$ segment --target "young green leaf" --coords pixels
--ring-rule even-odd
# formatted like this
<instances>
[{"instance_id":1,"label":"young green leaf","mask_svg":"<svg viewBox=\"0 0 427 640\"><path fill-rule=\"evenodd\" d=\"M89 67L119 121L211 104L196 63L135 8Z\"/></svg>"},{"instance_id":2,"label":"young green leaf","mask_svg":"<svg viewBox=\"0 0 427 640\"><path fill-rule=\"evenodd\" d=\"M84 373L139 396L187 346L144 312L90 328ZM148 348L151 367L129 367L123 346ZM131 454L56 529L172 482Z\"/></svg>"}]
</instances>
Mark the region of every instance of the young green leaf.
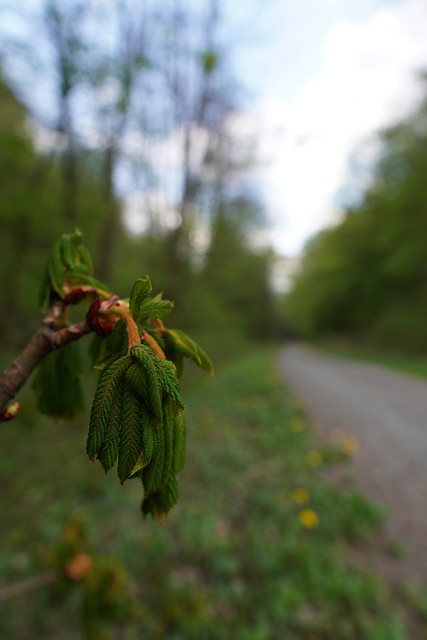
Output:
<instances>
[{"instance_id":1,"label":"young green leaf","mask_svg":"<svg viewBox=\"0 0 427 640\"><path fill-rule=\"evenodd\" d=\"M144 318L156 318L163 319L167 317L171 312L174 306L174 303L168 300L158 299L153 299L148 299L140 306L138 311L135 315L135 320L138 322L142 322Z\"/></svg>"},{"instance_id":2,"label":"young green leaf","mask_svg":"<svg viewBox=\"0 0 427 640\"><path fill-rule=\"evenodd\" d=\"M127 370L132 363L132 359L128 356L123 356L112 363L103 373L100 378L93 402L90 418L90 422L86 448L89 458L93 460L97 455L100 450L107 432L110 418L112 411L115 411L115 403L120 401L116 394L116 390Z\"/></svg>"},{"instance_id":3,"label":"young green leaf","mask_svg":"<svg viewBox=\"0 0 427 640\"><path fill-rule=\"evenodd\" d=\"M177 502L179 495L179 489L177 479L175 475L171 474L166 484L160 489L144 498L141 508L144 515L150 514L157 520L161 522L165 516Z\"/></svg>"},{"instance_id":4,"label":"young green leaf","mask_svg":"<svg viewBox=\"0 0 427 640\"><path fill-rule=\"evenodd\" d=\"M108 422L107 427L102 444L98 453L97 458L106 472L114 466L118 455L122 423L121 419L122 399L124 384L123 376L119 381L115 390Z\"/></svg>"},{"instance_id":5,"label":"young green leaf","mask_svg":"<svg viewBox=\"0 0 427 640\"><path fill-rule=\"evenodd\" d=\"M92 263L89 252L83 244L83 236L79 230L76 230L72 233L66 234L62 234L61 238L56 242L50 253L46 266L45 275L40 292L39 299L42 306L50 299L53 293L60 298L64 299L64 287L66 282L73 281L77 284L84 284L96 288L107 289L99 282L91 277L92 271Z\"/></svg>"},{"instance_id":6,"label":"young green leaf","mask_svg":"<svg viewBox=\"0 0 427 640\"><path fill-rule=\"evenodd\" d=\"M50 255L47 265L47 272L50 286L57 295L61 298L63 298L63 289L65 277L65 268L62 259L62 241L58 240L55 244Z\"/></svg>"},{"instance_id":7,"label":"young green leaf","mask_svg":"<svg viewBox=\"0 0 427 640\"><path fill-rule=\"evenodd\" d=\"M143 441L144 409L141 398L125 383L122 394L121 417L120 415L121 426L121 430L118 460L118 467L117 471L119 478L122 483L131 476L134 468L143 448Z\"/></svg>"},{"instance_id":8,"label":"young green leaf","mask_svg":"<svg viewBox=\"0 0 427 640\"><path fill-rule=\"evenodd\" d=\"M149 464L153 458L154 459L157 454L157 440L156 433L157 428L153 424L151 420L144 423L143 434L143 446L144 458L147 464Z\"/></svg>"},{"instance_id":9,"label":"young green leaf","mask_svg":"<svg viewBox=\"0 0 427 640\"><path fill-rule=\"evenodd\" d=\"M73 282L74 280L76 284L80 284L87 285L96 289L101 289L104 291L109 291L109 288L104 284L84 271L80 271L76 266L74 269L68 269L66 272L66 277L68 282Z\"/></svg>"},{"instance_id":10,"label":"young green leaf","mask_svg":"<svg viewBox=\"0 0 427 640\"><path fill-rule=\"evenodd\" d=\"M84 399L80 381L80 375L82 371L82 362L79 343L71 342L62 348L51 353L41 361L37 368L33 384L33 388L37 395L37 405L40 412L53 417L60 417L71 420L84 410Z\"/></svg>"},{"instance_id":11,"label":"young green leaf","mask_svg":"<svg viewBox=\"0 0 427 640\"><path fill-rule=\"evenodd\" d=\"M185 417L183 413L177 412L174 417L174 428L173 451L173 456L172 467L175 473L179 473L185 465L186 457L186 430Z\"/></svg>"},{"instance_id":12,"label":"young green leaf","mask_svg":"<svg viewBox=\"0 0 427 640\"><path fill-rule=\"evenodd\" d=\"M163 413L164 417L163 428L164 432L165 450L163 474L164 479L168 478L172 469L173 460L174 420L176 412L176 409L172 401L168 398L165 403Z\"/></svg>"},{"instance_id":13,"label":"young green leaf","mask_svg":"<svg viewBox=\"0 0 427 640\"><path fill-rule=\"evenodd\" d=\"M132 288L129 303L130 312L133 317L137 317L139 310L141 306L150 295L152 288L151 282L148 276L145 278L141 278L137 279Z\"/></svg>"},{"instance_id":14,"label":"young green leaf","mask_svg":"<svg viewBox=\"0 0 427 640\"><path fill-rule=\"evenodd\" d=\"M203 349L183 331L176 329L165 329L164 334L170 338L174 344L176 348L180 349L187 357L191 359L203 369L213 375L214 370L213 364Z\"/></svg>"},{"instance_id":15,"label":"young green leaf","mask_svg":"<svg viewBox=\"0 0 427 640\"><path fill-rule=\"evenodd\" d=\"M162 387L160 382L155 364L155 360L159 360L148 346L140 344L132 347L131 352L132 357L141 365L145 375L146 387L146 394L145 401L149 411L160 424L163 420L162 401Z\"/></svg>"},{"instance_id":16,"label":"young green leaf","mask_svg":"<svg viewBox=\"0 0 427 640\"><path fill-rule=\"evenodd\" d=\"M180 393L179 383L175 366L172 362L156 358L154 361L160 382L164 390L174 402L178 410L184 411L184 403Z\"/></svg>"},{"instance_id":17,"label":"young green leaf","mask_svg":"<svg viewBox=\"0 0 427 640\"><path fill-rule=\"evenodd\" d=\"M163 476L165 452L165 445L163 429L157 429L153 430L155 454L153 454L149 465L143 469L142 475L142 479L145 495L147 496L157 491L163 483Z\"/></svg>"}]
</instances>

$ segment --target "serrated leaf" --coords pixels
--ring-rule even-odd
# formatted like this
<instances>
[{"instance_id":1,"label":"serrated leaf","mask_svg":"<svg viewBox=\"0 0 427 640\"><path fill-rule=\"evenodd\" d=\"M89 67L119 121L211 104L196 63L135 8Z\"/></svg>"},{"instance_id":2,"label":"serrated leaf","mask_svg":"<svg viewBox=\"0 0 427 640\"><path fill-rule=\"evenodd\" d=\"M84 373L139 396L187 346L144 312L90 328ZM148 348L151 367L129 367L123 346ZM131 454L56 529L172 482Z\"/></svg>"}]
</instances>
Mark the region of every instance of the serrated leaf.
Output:
<instances>
[{"instance_id":1,"label":"serrated leaf","mask_svg":"<svg viewBox=\"0 0 427 640\"><path fill-rule=\"evenodd\" d=\"M169 399L165 402L163 416L164 414L163 428L164 432L165 450L163 474L164 479L168 478L172 470L173 456L174 425L174 421L176 413L176 410L171 400Z\"/></svg>"},{"instance_id":2,"label":"serrated leaf","mask_svg":"<svg viewBox=\"0 0 427 640\"><path fill-rule=\"evenodd\" d=\"M145 401L148 409L158 421L160 424L163 418L162 405L162 386L160 382L154 360L157 356L152 352L150 348L144 345L137 345L132 347L131 352L132 357L136 359L141 365L144 371L147 389Z\"/></svg>"},{"instance_id":3,"label":"serrated leaf","mask_svg":"<svg viewBox=\"0 0 427 640\"><path fill-rule=\"evenodd\" d=\"M62 298L64 297L63 290L65 275L65 269L62 260L61 241L57 241L53 248L47 264L47 271L50 285L55 292Z\"/></svg>"},{"instance_id":4,"label":"serrated leaf","mask_svg":"<svg viewBox=\"0 0 427 640\"><path fill-rule=\"evenodd\" d=\"M61 237L61 256L63 264L68 268L72 268L75 266L76 258L76 251L72 242L71 234L63 234Z\"/></svg>"},{"instance_id":5,"label":"serrated leaf","mask_svg":"<svg viewBox=\"0 0 427 640\"><path fill-rule=\"evenodd\" d=\"M195 341L182 331L177 329L165 329L164 333L171 338L177 348L179 348L187 357L191 359L203 369L207 371L213 376L214 368L212 362L205 352Z\"/></svg>"},{"instance_id":6,"label":"serrated leaf","mask_svg":"<svg viewBox=\"0 0 427 640\"><path fill-rule=\"evenodd\" d=\"M186 430L185 417L183 413L176 413L174 421L174 429L173 452L173 456L172 467L175 473L177 473L182 470L185 465L186 457Z\"/></svg>"},{"instance_id":7,"label":"serrated leaf","mask_svg":"<svg viewBox=\"0 0 427 640\"><path fill-rule=\"evenodd\" d=\"M116 324L112 332L104 339L105 345L105 349L107 353L116 354L123 354L127 353L128 345L128 339L127 335L125 322L123 320L119 320Z\"/></svg>"},{"instance_id":8,"label":"serrated leaf","mask_svg":"<svg viewBox=\"0 0 427 640\"><path fill-rule=\"evenodd\" d=\"M146 458L144 450L142 450L136 462L129 475L129 478L133 478L136 476L141 476L141 471L149 464L149 460Z\"/></svg>"},{"instance_id":9,"label":"serrated leaf","mask_svg":"<svg viewBox=\"0 0 427 640\"><path fill-rule=\"evenodd\" d=\"M177 479L174 474L171 474L166 484L158 491L144 498L141 509L144 515L151 514L155 520L162 522L164 517L178 501L179 493L179 488Z\"/></svg>"},{"instance_id":10,"label":"serrated leaf","mask_svg":"<svg viewBox=\"0 0 427 640\"><path fill-rule=\"evenodd\" d=\"M116 395L116 390L119 385L122 378L132 362L130 356L123 356L112 363L104 372L100 378L91 409L90 422L86 450L89 458L93 460L99 452L108 429L109 421L111 412L116 409L112 404L119 401Z\"/></svg>"},{"instance_id":11,"label":"serrated leaf","mask_svg":"<svg viewBox=\"0 0 427 640\"><path fill-rule=\"evenodd\" d=\"M82 284L90 286L97 289L101 289L108 292L109 288L101 282L95 278L90 275L86 274L85 270L80 271L78 265L73 269L68 269L66 273L66 277L68 281L75 281L76 284Z\"/></svg>"},{"instance_id":12,"label":"serrated leaf","mask_svg":"<svg viewBox=\"0 0 427 640\"><path fill-rule=\"evenodd\" d=\"M157 454L157 438L155 432L157 428L153 425L151 421L149 421L144 425L143 434L143 450L145 459L148 465Z\"/></svg>"},{"instance_id":13,"label":"serrated leaf","mask_svg":"<svg viewBox=\"0 0 427 640\"><path fill-rule=\"evenodd\" d=\"M149 464L142 472L142 479L145 495L147 496L159 489L162 484L163 477L165 446L163 429L153 429L153 435L155 442L154 446L157 452L153 455Z\"/></svg>"},{"instance_id":14,"label":"serrated leaf","mask_svg":"<svg viewBox=\"0 0 427 640\"><path fill-rule=\"evenodd\" d=\"M177 345L170 336L169 337L166 332L163 337L164 348L164 352L167 358L167 360L172 362L176 368L176 374L178 379L180 379L182 375L183 371L183 364L184 356L183 352Z\"/></svg>"},{"instance_id":15,"label":"serrated leaf","mask_svg":"<svg viewBox=\"0 0 427 640\"><path fill-rule=\"evenodd\" d=\"M83 244L83 236L79 230L75 230L73 233L63 234L53 247L48 258L39 297L41 305L44 305L49 296L53 292L61 298L64 298L64 288L66 281L75 280L77 284L87 284L96 288L106 289L101 283L91 277L92 269L92 264L89 252Z\"/></svg>"},{"instance_id":16,"label":"serrated leaf","mask_svg":"<svg viewBox=\"0 0 427 640\"><path fill-rule=\"evenodd\" d=\"M148 386L145 371L141 363L138 361L133 363L127 372L126 375L127 384L132 388L134 392L138 394L141 399L145 404L147 408L151 405L148 400Z\"/></svg>"},{"instance_id":17,"label":"serrated leaf","mask_svg":"<svg viewBox=\"0 0 427 640\"><path fill-rule=\"evenodd\" d=\"M118 455L121 432L121 413L122 399L124 384L123 376L118 383L115 391L110 413L107 427L102 444L98 453L97 458L106 472L114 466Z\"/></svg>"},{"instance_id":18,"label":"serrated leaf","mask_svg":"<svg viewBox=\"0 0 427 640\"><path fill-rule=\"evenodd\" d=\"M148 276L144 278L138 278L135 282L132 288L130 296L129 304L130 312L133 317L137 317L139 310L141 306L144 302L150 295L152 288L151 282Z\"/></svg>"},{"instance_id":19,"label":"serrated leaf","mask_svg":"<svg viewBox=\"0 0 427 640\"><path fill-rule=\"evenodd\" d=\"M142 435L143 431L144 409L142 405L142 399L130 388L128 384L125 384L123 389L120 420L121 422L121 430L118 460L118 467L117 471L119 479L122 483L129 478L142 450L143 444L143 439Z\"/></svg>"},{"instance_id":20,"label":"serrated leaf","mask_svg":"<svg viewBox=\"0 0 427 640\"><path fill-rule=\"evenodd\" d=\"M91 255L89 251L85 245L81 244L78 252L80 264L80 270L83 271L89 275L93 273L93 267Z\"/></svg>"},{"instance_id":21,"label":"serrated leaf","mask_svg":"<svg viewBox=\"0 0 427 640\"><path fill-rule=\"evenodd\" d=\"M168 300L156 299L152 299L150 298L143 303L140 307L138 311L135 316L135 321L141 322L143 318L156 318L163 319L167 317L170 313L174 307L174 303Z\"/></svg>"},{"instance_id":22,"label":"serrated leaf","mask_svg":"<svg viewBox=\"0 0 427 640\"><path fill-rule=\"evenodd\" d=\"M179 410L184 411L184 403L180 393L179 381L177 377L176 369L173 363L169 361L156 358L155 363L161 384L168 396L172 399Z\"/></svg>"}]
</instances>

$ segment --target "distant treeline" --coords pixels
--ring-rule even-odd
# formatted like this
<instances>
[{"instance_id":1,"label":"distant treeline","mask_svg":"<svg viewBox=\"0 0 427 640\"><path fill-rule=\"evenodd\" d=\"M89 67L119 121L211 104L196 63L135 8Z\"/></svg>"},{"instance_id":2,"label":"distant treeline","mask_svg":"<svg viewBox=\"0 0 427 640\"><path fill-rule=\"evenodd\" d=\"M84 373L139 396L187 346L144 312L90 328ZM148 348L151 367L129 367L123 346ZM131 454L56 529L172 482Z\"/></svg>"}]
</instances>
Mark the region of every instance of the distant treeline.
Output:
<instances>
[{"instance_id":1,"label":"distant treeline","mask_svg":"<svg viewBox=\"0 0 427 640\"><path fill-rule=\"evenodd\" d=\"M320 233L309 242L304 253L301 268L286 302L287 317L292 328L301 335L313 338L335 335L361 340L366 344L399 351L426 352L427 346L427 98L415 112L400 123L384 131L381 136L382 152L376 167L373 179L358 205L347 209L341 223Z\"/></svg>"}]
</instances>

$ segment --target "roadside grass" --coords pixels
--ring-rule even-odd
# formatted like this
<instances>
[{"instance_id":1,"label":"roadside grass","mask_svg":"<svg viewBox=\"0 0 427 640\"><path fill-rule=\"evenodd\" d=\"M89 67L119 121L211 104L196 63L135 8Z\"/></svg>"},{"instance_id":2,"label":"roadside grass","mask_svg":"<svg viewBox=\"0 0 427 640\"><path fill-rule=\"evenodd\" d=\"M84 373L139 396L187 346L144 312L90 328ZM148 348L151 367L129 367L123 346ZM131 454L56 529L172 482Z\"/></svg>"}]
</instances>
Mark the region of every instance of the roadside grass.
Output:
<instances>
[{"instance_id":1,"label":"roadside grass","mask_svg":"<svg viewBox=\"0 0 427 640\"><path fill-rule=\"evenodd\" d=\"M385 585L377 577L359 569L352 555L352 544L364 545L384 519L384 511L359 493L326 485L321 472L327 464L344 464L349 454L339 447L320 448L315 444L304 408L285 389L275 370L275 352L256 349L218 372L213 380L190 371L183 385L188 414L188 462L181 476L181 500L162 527L150 520L144 521L140 513L141 488L137 480L120 486L117 478L84 460L85 420L73 425L35 419L28 403L20 422L9 423L1 427L0 567L2 584L15 583L43 570L64 525L72 519L82 522L90 537L89 553L112 556L127 573L126 581L133 604L103 636L100 628L86 638L193 640L277 640L405 640L408 636ZM44 589L0 603L0 638L77 639L81 632L81 589Z\"/></svg>"},{"instance_id":2,"label":"roadside grass","mask_svg":"<svg viewBox=\"0 0 427 640\"><path fill-rule=\"evenodd\" d=\"M354 360L376 364L380 365L384 367L411 374L420 377L427 378L427 357L421 357L417 358L401 354L366 348L362 346L360 347L353 343L337 341L314 342L315 346L333 355Z\"/></svg>"}]
</instances>

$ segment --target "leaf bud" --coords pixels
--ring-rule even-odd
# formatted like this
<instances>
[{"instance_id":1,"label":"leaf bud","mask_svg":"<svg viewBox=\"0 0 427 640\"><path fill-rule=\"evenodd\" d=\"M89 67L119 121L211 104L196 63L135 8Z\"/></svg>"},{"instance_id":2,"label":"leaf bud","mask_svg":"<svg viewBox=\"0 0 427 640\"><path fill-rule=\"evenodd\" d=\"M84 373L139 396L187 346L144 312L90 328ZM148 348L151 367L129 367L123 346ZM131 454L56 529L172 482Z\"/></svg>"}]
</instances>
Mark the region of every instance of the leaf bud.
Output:
<instances>
[{"instance_id":1,"label":"leaf bud","mask_svg":"<svg viewBox=\"0 0 427 640\"><path fill-rule=\"evenodd\" d=\"M119 306L118 296L113 295L107 301L100 297L95 300L90 306L86 318L91 329L99 336L104 337L112 332L119 318L120 317L110 313L111 308Z\"/></svg>"}]
</instances>

